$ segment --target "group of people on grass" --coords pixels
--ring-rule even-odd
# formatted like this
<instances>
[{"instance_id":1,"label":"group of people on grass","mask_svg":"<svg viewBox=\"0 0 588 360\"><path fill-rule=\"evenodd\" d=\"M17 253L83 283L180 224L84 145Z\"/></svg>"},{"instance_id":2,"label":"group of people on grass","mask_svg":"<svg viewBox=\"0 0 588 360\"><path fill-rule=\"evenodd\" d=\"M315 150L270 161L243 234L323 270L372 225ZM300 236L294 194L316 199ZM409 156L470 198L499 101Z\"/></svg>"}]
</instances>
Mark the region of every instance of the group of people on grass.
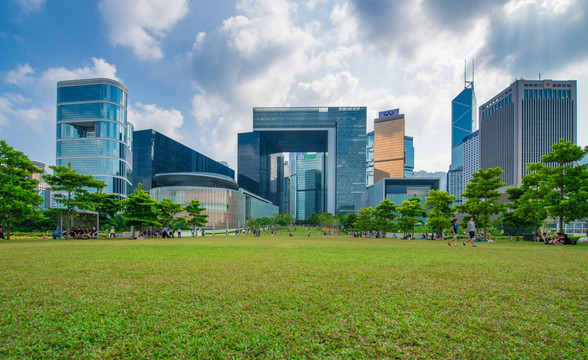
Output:
<instances>
[{"instance_id":1,"label":"group of people on grass","mask_svg":"<svg viewBox=\"0 0 588 360\"><path fill-rule=\"evenodd\" d=\"M567 234L559 232L552 236L545 236L540 229L539 229L535 235L534 242L542 242L548 245L576 245L577 243L576 241L569 238Z\"/></svg>"},{"instance_id":2,"label":"group of people on grass","mask_svg":"<svg viewBox=\"0 0 588 360\"><path fill-rule=\"evenodd\" d=\"M471 242L472 247L478 247L474 244L476 237L477 231L475 223L473 217L470 217L467 226L467 232L470 237L461 244L465 247L467 242ZM449 240L448 245L451 246L451 242L453 242L455 247L457 244L458 230L459 226L457 223L457 219L454 218L452 221L451 228L452 236L453 236L451 240Z\"/></svg>"},{"instance_id":3,"label":"group of people on grass","mask_svg":"<svg viewBox=\"0 0 588 360\"><path fill-rule=\"evenodd\" d=\"M88 227L84 228L78 227L71 228L69 232L69 237L75 239L96 239L98 235L98 231L94 225L91 229ZM60 228L56 228L52 235L53 239L61 239L63 235L67 234L67 232L64 233Z\"/></svg>"}]
</instances>

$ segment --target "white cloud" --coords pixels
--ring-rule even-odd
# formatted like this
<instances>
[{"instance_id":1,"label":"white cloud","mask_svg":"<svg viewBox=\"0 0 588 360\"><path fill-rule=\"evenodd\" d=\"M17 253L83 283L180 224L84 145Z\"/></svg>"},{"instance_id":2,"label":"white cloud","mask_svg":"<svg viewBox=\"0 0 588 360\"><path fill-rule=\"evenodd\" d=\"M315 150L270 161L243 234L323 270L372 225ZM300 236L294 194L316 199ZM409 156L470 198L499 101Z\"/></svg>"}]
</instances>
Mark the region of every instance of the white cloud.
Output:
<instances>
[{"instance_id":1,"label":"white cloud","mask_svg":"<svg viewBox=\"0 0 588 360\"><path fill-rule=\"evenodd\" d=\"M34 74L34 70L29 64L25 64L20 66L16 69L10 71L5 74L4 79L7 83L9 83L21 86L32 82L32 77L28 76Z\"/></svg>"},{"instance_id":2,"label":"white cloud","mask_svg":"<svg viewBox=\"0 0 588 360\"><path fill-rule=\"evenodd\" d=\"M116 75L116 66L107 62L104 59L92 57L92 66L86 66L78 68L72 70L61 67L55 68L51 68L45 71L42 76L42 80L46 83L54 87L58 81L91 78L107 78L115 80L119 80Z\"/></svg>"},{"instance_id":3,"label":"white cloud","mask_svg":"<svg viewBox=\"0 0 588 360\"><path fill-rule=\"evenodd\" d=\"M183 124L184 118L181 112L175 109L163 109L154 104L143 104L138 102L128 108L128 119L134 126L136 130L153 129L177 141L181 141L184 140L184 134L181 129Z\"/></svg>"},{"instance_id":4,"label":"white cloud","mask_svg":"<svg viewBox=\"0 0 588 360\"><path fill-rule=\"evenodd\" d=\"M40 11L43 7L46 1L47 0L17 0L18 3L22 10L25 14L31 14L29 13Z\"/></svg>"},{"instance_id":5,"label":"white cloud","mask_svg":"<svg viewBox=\"0 0 588 360\"><path fill-rule=\"evenodd\" d=\"M160 41L188 12L188 0L101 0L98 6L103 19L107 25L109 41L113 45L119 45L131 48L138 59L143 60L160 60L163 56Z\"/></svg>"},{"instance_id":6,"label":"white cloud","mask_svg":"<svg viewBox=\"0 0 588 360\"><path fill-rule=\"evenodd\" d=\"M32 102L31 99L25 97L20 94L7 93L0 96L0 130L4 127L18 128L21 129L21 125L25 125L28 131L33 131L39 133L46 131L49 124L55 121L55 107L47 103L42 107L26 107Z\"/></svg>"}]
</instances>

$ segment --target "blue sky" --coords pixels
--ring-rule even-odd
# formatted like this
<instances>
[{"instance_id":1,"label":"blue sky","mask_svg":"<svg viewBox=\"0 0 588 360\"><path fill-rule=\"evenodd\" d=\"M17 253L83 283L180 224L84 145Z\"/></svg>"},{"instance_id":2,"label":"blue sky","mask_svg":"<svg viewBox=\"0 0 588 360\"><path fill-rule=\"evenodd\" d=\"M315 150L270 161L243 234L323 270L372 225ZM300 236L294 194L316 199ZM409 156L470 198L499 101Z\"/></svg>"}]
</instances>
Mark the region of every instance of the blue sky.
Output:
<instances>
[{"instance_id":1,"label":"blue sky","mask_svg":"<svg viewBox=\"0 0 588 360\"><path fill-rule=\"evenodd\" d=\"M129 90L129 119L137 129L153 128L219 161L226 161L236 170L237 133L251 130L252 108L256 106L322 106L355 105L368 107L368 129L379 111L399 107L406 117L406 134L414 137L416 170L447 171L450 160L450 132L451 100L462 90L464 59L476 59L475 82L478 105L482 104L517 78L537 79L540 72L543 78L578 81L578 144L588 145L588 40L588 0L456 0L452 1L324 0L289 1L285 0L194 1L180 0L3 0L0 7L0 137L35 160L55 164L55 120L56 82L75 78L108 77L122 81Z\"/></svg>"}]
</instances>

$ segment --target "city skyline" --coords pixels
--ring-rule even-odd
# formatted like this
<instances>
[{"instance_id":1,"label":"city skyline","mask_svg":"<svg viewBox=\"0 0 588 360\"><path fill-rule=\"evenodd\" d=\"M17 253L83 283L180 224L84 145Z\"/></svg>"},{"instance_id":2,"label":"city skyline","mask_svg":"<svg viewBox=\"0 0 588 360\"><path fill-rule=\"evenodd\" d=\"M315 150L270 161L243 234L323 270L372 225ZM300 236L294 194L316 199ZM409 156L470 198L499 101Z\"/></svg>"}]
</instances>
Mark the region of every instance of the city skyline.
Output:
<instances>
[{"instance_id":1,"label":"city skyline","mask_svg":"<svg viewBox=\"0 0 588 360\"><path fill-rule=\"evenodd\" d=\"M446 171L451 159L451 100L463 87L463 59L476 59L476 94L480 105L519 78L565 80L578 80L578 145L588 144L587 104L588 78L588 44L580 39L588 30L588 3L581 1L504 1L489 3L480 1L456 2L441 5L431 1L390 4L384 1L291 1L246 0L210 4L203 1L96 1L90 5L74 1L10 0L0 4L0 41L3 55L0 64L0 137L36 161L55 165L56 82L83 78L106 77L125 83L129 91L129 120L139 130L152 128L215 160L228 162L231 168L237 169L237 133L251 131L252 108L263 106L367 106L367 128L380 110L400 107L407 116L406 133L414 137L415 170Z\"/></svg>"}]
</instances>

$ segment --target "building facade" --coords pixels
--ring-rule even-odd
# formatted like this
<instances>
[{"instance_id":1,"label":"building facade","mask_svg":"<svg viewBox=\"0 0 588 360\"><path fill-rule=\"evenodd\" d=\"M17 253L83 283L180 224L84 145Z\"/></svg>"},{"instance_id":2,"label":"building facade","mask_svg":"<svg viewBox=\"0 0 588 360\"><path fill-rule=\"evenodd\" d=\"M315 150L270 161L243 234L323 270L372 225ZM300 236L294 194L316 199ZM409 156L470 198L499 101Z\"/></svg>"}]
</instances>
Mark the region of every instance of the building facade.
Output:
<instances>
[{"instance_id":1,"label":"building facade","mask_svg":"<svg viewBox=\"0 0 588 360\"><path fill-rule=\"evenodd\" d=\"M452 100L451 129L451 162L447 177L448 191L451 195L456 196L455 204L461 204L463 200L461 196L465 189L464 184L464 139L468 137L474 130L476 122L476 100L473 81L465 81L464 89Z\"/></svg>"},{"instance_id":2,"label":"building facade","mask_svg":"<svg viewBox=\"0 0 588 360\"><path fill-rule=\"evenodd\" d=\"M246 226L246 221L251 218L270 217L278 211L278 207L267 200L254 195L240 189L234 179L224 175L211 173L195 172L191 173L171 173L154 175L157 186L148 191L155 201L160 201L166 198L177 204L186 205L190 204L192 200L196 199L200 201L201 207L206 208L202 213L208 215L206 228L226 228L233 229ZM176 216L186 216L187 212L182 212Z\"/></svg>"},{"instance_id":3,"label":"building facade","mask_svg":"<svg viewBox=\"0 0 588 360\"><path fill-rule=\"evenodd\" d=\"M324 153L308 153L298 155L296 160L297 162L297 167L296 206L296 212L295 219L302 220L308 219L314 213L326 212L326 177L327 173L326 164L326 157Z\"/></svg>"},{"instance_id":4,"label":"building facade","mask_svg":"<svg viewBox=\"0 0 588 360\"><path fill-rule=\"evenodd\" d=\"M404 114L393 115L381 117L374 120L374 182L377 182L384 178L400 178L404 177L405 169L405 121Z\"/></svg>"},{"instance_id":5,"label":"building facade","mask_svg":"<svg viewBox=\"0 0 588 360\"><path fill-rule=\"evenodd\" d=\"M365 190L366 107L282 107L278 108L253 108L253 132L238 134L238 182L245 189L271 201L278 206L280 197L284 196L283 181L278 177L283 173L283 157L279 155L286 152L306 152L327 153L327 174L326 178L327 198L327 211L331 213L350 212L354 211L354 197ZM281 208L279 212L284 213L289 210Z\"/></svg>"},{"instance_id":6,"label":"building facade","mask_svg":"<svg viewBox=\"0 0 588 360\"><path fill-rule=\"evenodd\" d=\"M479 130L477 130L471 134L464 139L463 143L464 155L463 160L462 187L465 192L465 190L467 185L470 181L473 174L479 170Z\"/></svg>"},{"instance_id":7,"label":"building facade","mask_svg":"<svg viewBox=\"0 0 588 360\"><path fill-rule=\"evenodd\" d=\"M383 199L388 199L398 205L407 200L415 196L419 197L424 208L426 196L431 189L439 190L440 184L440 179L436 178L428 178L412 177L410 178L384 178L374 184L374 186L368 189L362 194L356 197L356 202L355 206L357 210L369 207L375 208Z\"/></svg>"},{"instance_id":8,"label":"building facade","mask_svg":"<svg viewBox=\"0 0 588 360\"><path fill-rule=\"evenodd\" d=\"M235 172L227 166L214 160L156 131L152 129L134 131L134 142L133 161L136 170L133 174L133 183L136 188L140 182L143 190L147 191L156 186L155 179L155 175L163 173L186 172L204 172L213 173L235 178Z\"/></svg>"},{"instance_id":9,"label":"building facade","mask_svg":"<svg viewBox=\"0 0 588 360\"><path fill-rule=\"evenodd\" d=\"M125 198L132 190L132 181L133 159L132 155L133 137L133 125L127 121L127 89L124 85L117 81L109 79L92 79L61 81L57 83L57 116L56 147L56 165L67 166L71 163L71 168L82 174L91 175L97 180L103 181L106 185L102 192L117 194Z\"/></svg>"},{"instance_id":10,"label":"building facade","mask_svg":"<svg viewBox=\"0 0 588 360\"><path fill-rule=\"evenodd\" d=\"M480 130L480 168L485 169L499 167L504 171L502 179L508 186L520 186L522 177L528 173L525 166L529 163L540 162L543 155L550 153L552 145L562 139L576 143L577 139L577 120L576 81L538 80L521 80L514 82L479 108Z\"/></svg>"}]
</instances>

